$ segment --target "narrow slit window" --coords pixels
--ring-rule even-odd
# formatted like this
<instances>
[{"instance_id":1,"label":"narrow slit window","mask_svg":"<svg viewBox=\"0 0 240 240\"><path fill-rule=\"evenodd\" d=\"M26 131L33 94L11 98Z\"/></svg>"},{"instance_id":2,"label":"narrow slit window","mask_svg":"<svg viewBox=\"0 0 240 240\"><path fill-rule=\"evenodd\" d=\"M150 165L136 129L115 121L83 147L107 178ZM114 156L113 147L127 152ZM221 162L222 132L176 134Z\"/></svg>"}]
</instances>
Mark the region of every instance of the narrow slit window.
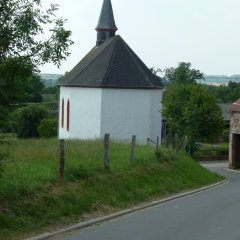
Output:
<instances>
[{"instance_id":1,"label":"narrow slit window","mask_svg":"<svg viewBox=\"0 0 240 240\"><path fill-rule=\"evenodd\" d=\"M62 110L61 121L61 125L63 129L64 127L64 98L62 98Z\"/></svg>"},{"instance_id":2,"label":"narrow slit window","mask_svg":"<svg viewBox=\"0 0 240 240\"><path fill-rule=\"evenodd\" d=\"M68 99L67 106L67 131L69 131L70 125L70 103Z\"/></svg>"}]
</instances>

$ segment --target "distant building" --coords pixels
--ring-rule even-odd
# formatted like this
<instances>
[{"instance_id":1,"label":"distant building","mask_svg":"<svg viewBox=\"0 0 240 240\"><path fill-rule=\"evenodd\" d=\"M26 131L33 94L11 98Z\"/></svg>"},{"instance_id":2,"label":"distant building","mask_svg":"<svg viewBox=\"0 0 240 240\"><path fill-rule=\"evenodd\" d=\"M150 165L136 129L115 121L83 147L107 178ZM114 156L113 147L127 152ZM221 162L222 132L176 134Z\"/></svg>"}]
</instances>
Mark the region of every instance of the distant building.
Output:
<instances>
[{"instance_id":1,"label":"distant building","mask_svg":"<svg viewBox=\"0 0 240 240\"><path fill-rule=\"evenodd\" d=\"M229 157L229 167L234 169L239 168L240 168L240 99L238 100L230 106L231 117L230 132L230 138Z\"/></svg>"},{"instance_id":2,"label":"distant building","mask_svg":"<svg viewBox=\"0 0 240 240\"><path fill-rule=\"evenodd\" d=\"M90 139L103 138L105 133L109 133L112 139L119 141L129 141L132 135L137 135L137 143L147 143L147 138L156 140L157 136L161 138L161 128L162 118L161 113L162 85L158 77L153 74L120 36L114 36L117 29L110 0L104 0L98 24L96 28L97 34L97 43L93 48L64 78L60 84L60 102L59 125L59 138L66 139Z\"/></svg>"}]
</instances>

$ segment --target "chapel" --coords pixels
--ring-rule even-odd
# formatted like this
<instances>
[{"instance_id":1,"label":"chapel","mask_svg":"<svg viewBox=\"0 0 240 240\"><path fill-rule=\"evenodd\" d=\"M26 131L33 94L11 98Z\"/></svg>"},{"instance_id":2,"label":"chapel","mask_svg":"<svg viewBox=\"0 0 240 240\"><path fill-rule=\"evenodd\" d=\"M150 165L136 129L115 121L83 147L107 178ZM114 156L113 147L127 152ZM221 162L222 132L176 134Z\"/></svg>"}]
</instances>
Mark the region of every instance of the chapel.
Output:
<instances>
[{"instance_id":1,"label":"chapel","mask_svg":"<svg viewBox=\"0 0 240 240\"><path fill-rule=\"evenodd\" d=\"M137 142L142 144L147 143L147 137L155 141L157 137L161 138L161 132L162 116L161 111L162 107L161 103L163 88L160 78L153 74L150 70L122 38L121 36L116 35L117 27L115 23L111 0L104 0L96 29L97 35L96 43L86 56L66 75L60 84L59 135L59 139L83 139L87 140L103 138L106 133L110 134L110 138L117 141L129 141L132 135L136 135Z\"/></svg>"}]
</instances>

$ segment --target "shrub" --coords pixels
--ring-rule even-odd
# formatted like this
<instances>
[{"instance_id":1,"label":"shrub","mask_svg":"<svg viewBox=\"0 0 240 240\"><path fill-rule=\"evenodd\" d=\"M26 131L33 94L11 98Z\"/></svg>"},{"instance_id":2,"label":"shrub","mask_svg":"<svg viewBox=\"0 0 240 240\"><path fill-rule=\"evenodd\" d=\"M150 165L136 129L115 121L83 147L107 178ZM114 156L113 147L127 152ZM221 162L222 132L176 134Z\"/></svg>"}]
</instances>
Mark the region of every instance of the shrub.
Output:
<instances>
[{"instance_id":1,"label":"shrub","mask_svg":"<svg viewBox=\"0 0 240 240\"><path fill-rule=\"evenodd\" d=\"M40 136L40 137L47 138L56 137L57 135L57 120L54 118L46 118L41 120L40 124L37 129Z\"/></svg>"},{"instance_id":2,"label":"shrub","mask_svg":"<svg viewBox=\"0 0 240 240\"><path fill-rule=\"evenodd\" d=\"M198 151L194 153L194 157L197 159L199 159L201 157L210 156L214 157L215 156L225 156L229 154L229 145L227 144L218 144L214 145L210 144L203 144L199 149Z\"/></svg>"},{"instance_id":3,"label":"shrub","mask_svg":"<svg viewBox=\"0 0 240 240\"><path fill-rule=\"evenodd\" d=\"M7 123L11 132L13 133L17 133L18 130L18 126L21 112L23 108L17 108L12 112L11 112L8 114Z\"/></svg>"},{"instance_id":4,"label":"shrub","mask_svg":"<svg viewBox=\"0 0 240 240\"><path fill-rule=\"evenodd\" d=\"M230 130L231 129L227 128L223 130L222 136L223 142L228 142L229 140Z\"/></svg>"},{"instance_id":5,"label":"shrub","mask_svg":"<svg viewBox=\"0 0 240 240\"><path fill-rule=\"evenodd\" d=\"M18 138L30 138L39 137L39 132L38 134L37 128L43 118L46 118L47 114L47 110L39 106L34 105L30 105L21 109L20 115L18 120L17 135Z\"/></svg>"}]
</instances>

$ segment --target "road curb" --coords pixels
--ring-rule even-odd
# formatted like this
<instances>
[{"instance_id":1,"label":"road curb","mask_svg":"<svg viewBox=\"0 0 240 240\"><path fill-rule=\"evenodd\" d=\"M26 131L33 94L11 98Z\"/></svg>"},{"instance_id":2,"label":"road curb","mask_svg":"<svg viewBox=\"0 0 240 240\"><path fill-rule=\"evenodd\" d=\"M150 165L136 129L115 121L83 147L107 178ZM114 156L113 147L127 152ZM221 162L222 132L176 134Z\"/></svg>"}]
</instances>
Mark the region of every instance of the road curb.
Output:
<instances>
[{"instance_id":1,"label":"road curb","mask_svg":"<svg viewBox=\"0 0 240 240\"><path fill-rule=\"evenodd\" d=\"M45 240L50 238L51 237L65 233L75 230L83 229L84 228L97 224L101 223L105 221L109 220L125 215L141 210L158 205L171 201L191 195L213 188L220 186L229 182L229 180L227 179L220 182L194 190L182 193L166 198L159 200L153 201L149 203L137 206L130 209L125 210L121 211L101 217L87 221L76 224L66 228L62 229L49 233L45 233L41 235L34 237L29 238L24 240Z\"/></svg>"},{"instance_id":2,"label":"road curb","mask_svg":"<svg viewBox=\"0 0 240 240\"><path fill-rule=\"evenodd\" d=\"M221 168L224 170L237 173L240 173L240 170L237 170L229 168Z\"/></svg>"}]
</instances>

